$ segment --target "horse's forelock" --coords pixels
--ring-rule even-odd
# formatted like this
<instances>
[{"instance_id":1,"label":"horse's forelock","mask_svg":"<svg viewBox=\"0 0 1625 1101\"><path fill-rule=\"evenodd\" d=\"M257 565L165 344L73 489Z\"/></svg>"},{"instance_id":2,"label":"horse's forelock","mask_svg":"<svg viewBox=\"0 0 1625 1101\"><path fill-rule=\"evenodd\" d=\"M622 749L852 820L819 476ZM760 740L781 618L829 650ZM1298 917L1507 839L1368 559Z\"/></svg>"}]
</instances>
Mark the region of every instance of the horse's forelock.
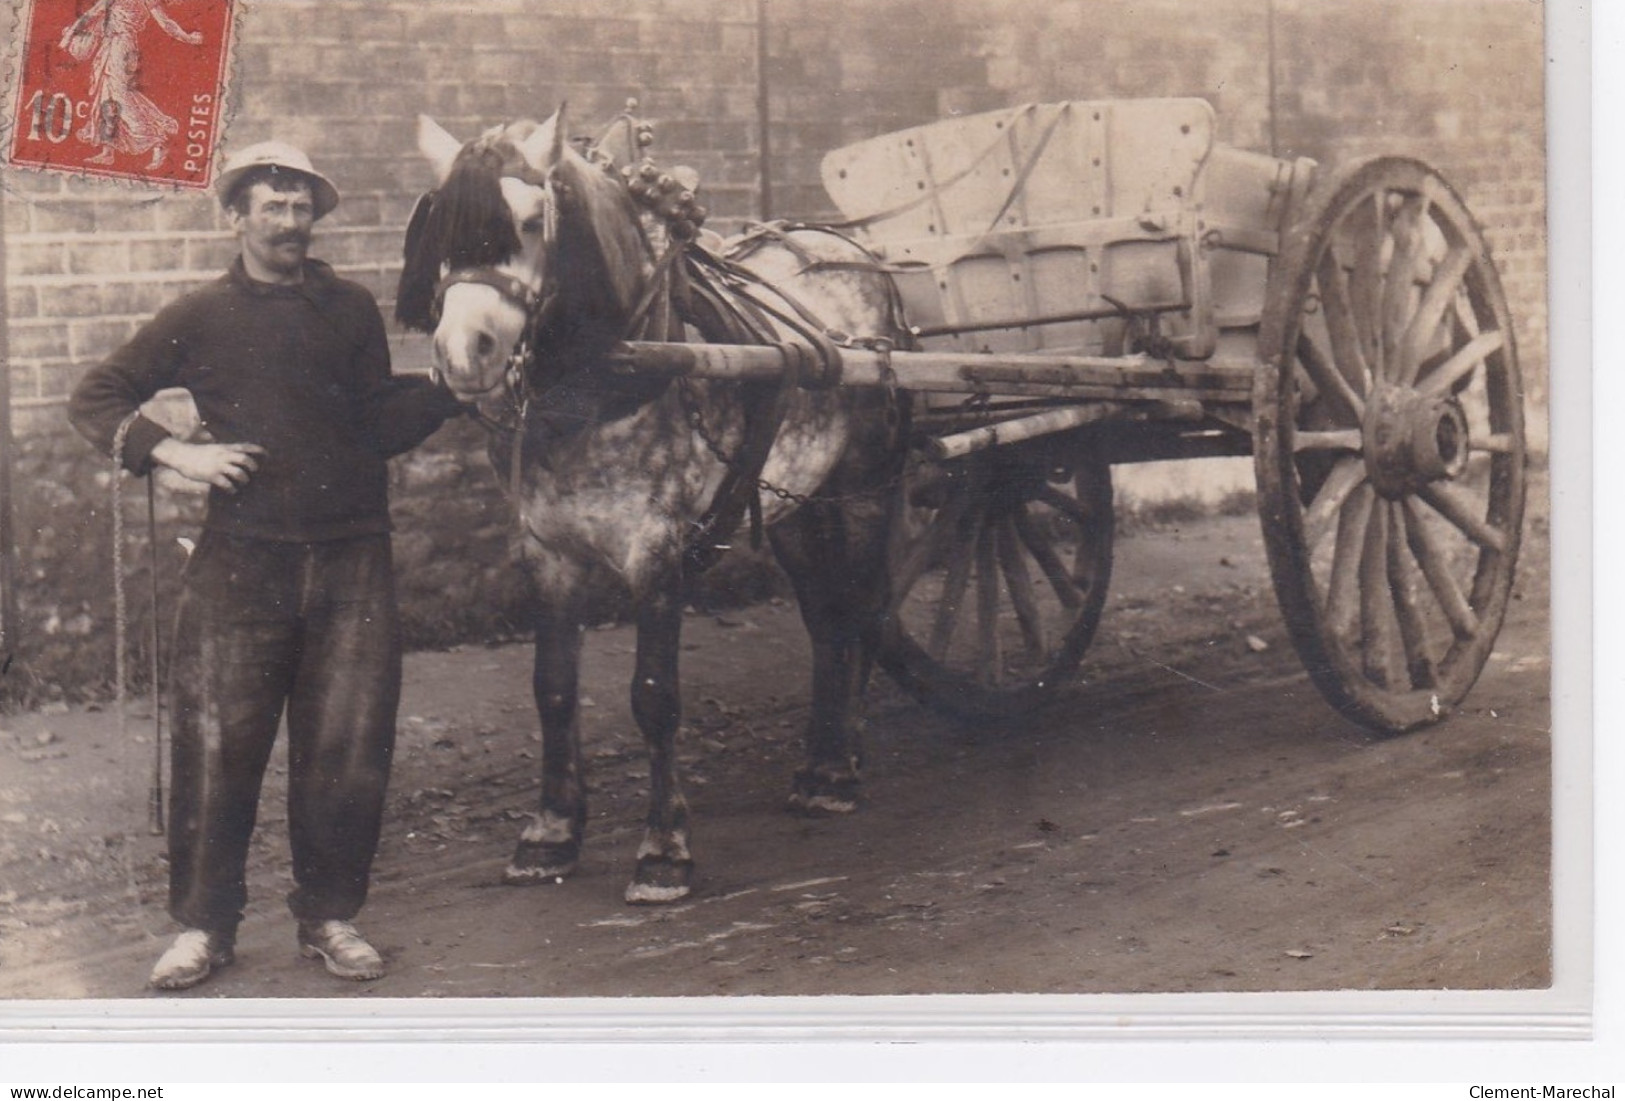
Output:
<instances>
[{"instance_id":1,"label":"horse's forelock","mask_svg":"<svg viewBox=\"0 0 1625 1101\"><path fill-rule=\"evenodd\" d=\"M506 176L530 180L539 170L525 162L516 145L524 136L517 123L493 130L463 147L418 225L417 217L410 232L397 309L405 324L430 328L434 289L442 269L492 268L516 257L522 246L500 181ZM640 298L651 260L636 210L621 182L565 145L561 162L552 165L548 176L556 183L561 225L560 255L553 257L569 271L560 292L569 300L560 311L575 314L579 325L570 327L579 336L601 329L609 339L620 337L627 313Z\"/></svg>"},{"instance_id":2,"label":"horse's forelock","mask_svg":"<svg viewBox=\"0 0 1625 1101\"><path fill-rule=\"evenodd\" d=\"M454 269L493 266L506 262L519 253L520 243L511 211L501 189L500 178L514 154L511 146L479 142L464 148L437 193L425 227L428 248Z\"/></svg>"}]
</instances>

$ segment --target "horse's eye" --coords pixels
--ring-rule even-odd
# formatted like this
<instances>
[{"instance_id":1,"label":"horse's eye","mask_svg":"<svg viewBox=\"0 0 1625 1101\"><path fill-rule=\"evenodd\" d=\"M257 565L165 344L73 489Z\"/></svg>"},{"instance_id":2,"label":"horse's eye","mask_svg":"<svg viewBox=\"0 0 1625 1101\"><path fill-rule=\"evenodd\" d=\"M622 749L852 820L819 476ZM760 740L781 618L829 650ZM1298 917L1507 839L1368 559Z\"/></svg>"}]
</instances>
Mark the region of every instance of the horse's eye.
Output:
<instances>
[{"instance_id":1,"label":"horse's eye","mask_svg":"<svg viewBox=\"0 0 1625 1101\"><path fill-rule=\"evenodd\" d=\"M521 231L528 235L532 235L540 233L545 229L545 218L541 215L535 215L524 220L521 224Z\"/></svg>"}]
</instances>

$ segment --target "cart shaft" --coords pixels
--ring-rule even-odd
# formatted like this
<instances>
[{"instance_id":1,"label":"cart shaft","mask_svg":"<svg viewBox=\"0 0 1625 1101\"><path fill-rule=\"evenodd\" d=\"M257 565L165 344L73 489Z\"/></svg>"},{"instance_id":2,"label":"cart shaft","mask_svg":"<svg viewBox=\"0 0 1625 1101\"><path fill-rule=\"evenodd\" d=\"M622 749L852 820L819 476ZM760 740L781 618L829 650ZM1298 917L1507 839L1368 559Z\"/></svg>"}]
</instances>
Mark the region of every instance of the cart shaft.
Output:
<instances>
[{"instance_id":1,"label":"cart shaft","mask_svg":"<svg viewBox=\"0 0 1625 1101\"><path fill-rule=\"evenodd\" d=\"M1250 360L1217 357L1200 361L1161 361L1142 356L1108 357L1055 354L1010 354L883 350L863 347L831 347L833 362L825 377L847 386L892 387L922 392L979 393L1136 402L1197 401L1244 405L1250 402L1255 364ZM609 357L616 370L634 374L651 374L741 381L778 379L785 373L788 354L773 346L625 342Z\"/></svg>"}]
</instances>

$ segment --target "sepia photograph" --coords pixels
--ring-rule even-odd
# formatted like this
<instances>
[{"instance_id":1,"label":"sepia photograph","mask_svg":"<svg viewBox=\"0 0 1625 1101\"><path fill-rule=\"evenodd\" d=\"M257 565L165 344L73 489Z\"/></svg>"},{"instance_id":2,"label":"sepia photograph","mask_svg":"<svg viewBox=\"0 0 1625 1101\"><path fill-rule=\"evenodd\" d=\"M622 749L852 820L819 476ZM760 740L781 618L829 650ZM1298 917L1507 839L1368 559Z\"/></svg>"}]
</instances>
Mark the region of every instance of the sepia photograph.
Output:
<instances>
[{"instance_id":1,"label":"sepia photograph","mask_svg":"<svg viewBox=\"0 0 1625 1101\"><path fill-rule=\"evenodd\" d=\"M673 997L725 1030L761 1011L812 1033L970 1016L1088 1031L1097 998L1172 995L1145 1018L1207 1027L1233 1009L1304 1024L1375 1013L1386 1026L1584 1037L1589 1003L1589 836L1566 866L1576 916L1564 923L1553 780L1589 761L1590 727L1554 724L1546 5L1509 0L11 0L0 95L0 1014L11 1031L45 1019L92 1027L300 1028L299 1017L375 1011L518 1032L643 1026Z\"/></svg>"}]
</instances>

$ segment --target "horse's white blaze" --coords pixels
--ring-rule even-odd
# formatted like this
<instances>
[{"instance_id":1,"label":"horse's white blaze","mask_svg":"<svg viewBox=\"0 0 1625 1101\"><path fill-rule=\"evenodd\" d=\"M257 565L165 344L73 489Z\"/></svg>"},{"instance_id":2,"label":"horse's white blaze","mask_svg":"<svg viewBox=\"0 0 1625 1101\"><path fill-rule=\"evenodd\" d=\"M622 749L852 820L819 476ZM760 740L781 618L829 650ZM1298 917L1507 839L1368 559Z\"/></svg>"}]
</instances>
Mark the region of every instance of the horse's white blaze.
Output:
<instances>
[{"instance_id":1,"label":"horse's white blaze","mask_svg":"<svg viewBox=\"0 0 1625 1101\"><path fill-rule=\"evenodd\" d=\"M523 331L525 317L521 308L505 299L494 287L473 283L459 283L446 288L442 302L442 318L432 338L436 363L453 392L461 396L473 397L490 392L502 383L511 351Z\"/></svg>"}]
</instances>

